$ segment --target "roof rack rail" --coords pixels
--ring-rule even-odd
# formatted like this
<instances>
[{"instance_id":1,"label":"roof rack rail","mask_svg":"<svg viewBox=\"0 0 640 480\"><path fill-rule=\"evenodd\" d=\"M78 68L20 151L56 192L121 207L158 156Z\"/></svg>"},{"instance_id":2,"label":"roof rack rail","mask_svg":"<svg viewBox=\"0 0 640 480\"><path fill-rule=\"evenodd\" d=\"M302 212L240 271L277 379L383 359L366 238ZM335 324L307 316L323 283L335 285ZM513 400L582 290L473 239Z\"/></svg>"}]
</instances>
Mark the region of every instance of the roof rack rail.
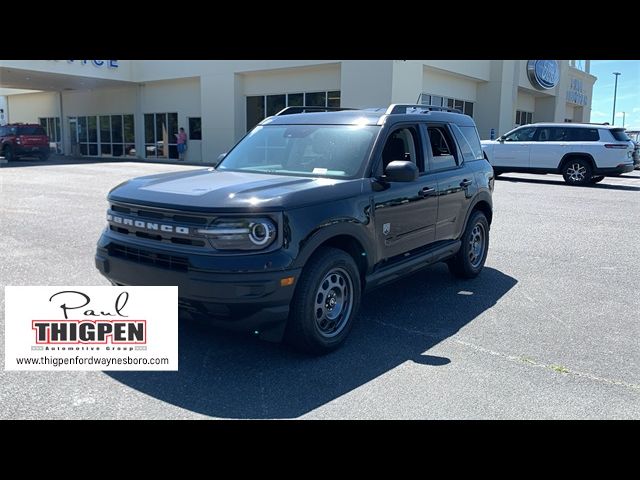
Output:
<instances>
[{"instance_id":1,"label":"roof rack rail","mask_svg":"<svg viewBox=\"0 0 640 480\"><path fill-rule=\"evenodd\" d=\"M427 113L430 111L444 111L446 112L462 114L462 112L458 109L451 108L417 104L393 104L389 106L386 112L387 115L395 114L418 113ZM407 112L407 109L415 109L417 112Z\"/></svg>"},{"instance_id":2,"label":"roof rack rail","mask_svg":"<svg viewBox=\"0 0 640 480\"><path fill-rule=\"evenodd\" d=\"M357 110L353 108L341 107L330 107L308 106L292 106L290 107L286 107L274 115L277 116L295 114L299 113L320 112L338 111L347 110Z\"/></svg>"}]
</instances>

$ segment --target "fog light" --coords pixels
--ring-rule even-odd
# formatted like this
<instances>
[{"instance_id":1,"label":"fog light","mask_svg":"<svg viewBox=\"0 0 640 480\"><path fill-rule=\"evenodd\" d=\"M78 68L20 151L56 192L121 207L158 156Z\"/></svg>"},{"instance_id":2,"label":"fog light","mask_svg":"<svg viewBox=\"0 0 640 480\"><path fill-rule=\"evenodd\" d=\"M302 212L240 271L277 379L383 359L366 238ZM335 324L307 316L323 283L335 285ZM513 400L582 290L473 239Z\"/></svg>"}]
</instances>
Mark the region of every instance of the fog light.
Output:
<instances>
[{"instance_id":1,"label":"fog light","mask_svg":"<svg viewBox=\"0 0 640 480\"><path fill-rule=\"evenodd\" d=\"M281 287L293 285L294 281L294 277L292 276L288 277L286 277L281 279L280 282Z\"/></svg>"}]
</instances>

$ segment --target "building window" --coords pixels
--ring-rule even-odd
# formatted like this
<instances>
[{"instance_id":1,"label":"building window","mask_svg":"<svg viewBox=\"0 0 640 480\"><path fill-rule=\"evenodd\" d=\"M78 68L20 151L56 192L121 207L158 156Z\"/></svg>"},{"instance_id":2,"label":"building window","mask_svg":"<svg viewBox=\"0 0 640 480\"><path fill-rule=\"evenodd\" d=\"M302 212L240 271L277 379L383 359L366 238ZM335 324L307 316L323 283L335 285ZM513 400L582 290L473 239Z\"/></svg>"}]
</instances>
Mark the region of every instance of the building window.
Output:
<instances>
[{"instance_id":1,"label":"building window","mask_svg":"<svg viewBox=\"0 0 640 480\"><path fill-rule=\"evenodd\" d=\"M533 112L529 112L517 110L516 113L516 125L525 125L533 123Z\"/></svg>"},{"instance_id":2,"label":"building window","mask_svg":"<svg viewBox=\"0 0 640 480\"><path fill-rule=\"evenodd\" d=\"M321 91L319 92L293 93L268 95L250 96L246 96L246 121L247 131L251 129L266 117L274 115L286 107L295 106L340 107L341 95L341 91Z\"/></svg>"},{"instance_id":3,"label":"building window","mask_svg":"<svg viewBox=\"0 0 640 480\"><path fill-rule=\"evenodd\" d=\"M177 113L150 113L144 115L145 129L145 158L167 158L178 159L177 142L178 126Z\"/></svg>"},{"instance_id":4,"label":"building window","mask_svg":"<svg viewBox=\"0 0 640 480\"><path fill-rule=\"evenodd\" d=\"M130 114L120 115L108 115L73 117L69 117L69 123L72 154L78 153L83 156L102 156L113 157L128 156L135 157L134 115Z\"/></svg>"},{"instance_id":5,"label":"building window","mask_svg":"<svg viewBox=\"0 0 640 480\"><path fill-rule=\"evenodd\" d=\"M572 123L572 119L566 118L564 120L565 123Z\"/></svg>"},{"instance_id":6,"label":"building window","mask_svg":"<svg viewBox=\"0 0 640 480\"><path fill-rule=\"evenodd\" d=\"M473 117L474 107L474 102L458 99L422 93L420 103L423 105L435 106L456 109L467 115Z\"/></svg>"},{"instance_id":7,"label":"building window","mask_svg":"<svg viewBox=\"0 0 640 480\"><path fill-rule=\"evenodd\" d=\"M39 118L39 123L45 130L49 139L50 145L55 148L56 153L62 153L62 145L60 123L60 117L47 117L45 118Z\"/></svg>"},{"instance_id":8,"label":"building window","mask_svg":"<svg viewBox=\"0 0 640 480\"><path fill-rule=\"evenodd\" d=\"M189 140L202 140L201 125L201 117L188 117L189 136Z\"/></svg>"}]
</instances>

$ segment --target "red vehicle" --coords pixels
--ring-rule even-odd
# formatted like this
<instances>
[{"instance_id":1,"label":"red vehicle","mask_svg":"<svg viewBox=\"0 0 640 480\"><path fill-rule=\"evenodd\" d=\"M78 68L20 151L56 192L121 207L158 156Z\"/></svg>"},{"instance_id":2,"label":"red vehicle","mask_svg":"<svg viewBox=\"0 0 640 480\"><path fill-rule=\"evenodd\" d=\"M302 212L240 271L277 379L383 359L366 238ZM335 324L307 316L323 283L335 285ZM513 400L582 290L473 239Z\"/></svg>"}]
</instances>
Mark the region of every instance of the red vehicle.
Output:
<instances>
[{"instance_id":1,"label":"red vehicle","mask_svg":"<svg viewBox=\"0 0 640 480\"><path fill-rule=\"evenodd\" d=\"M6 160L10 161L18 157L25 156L36 156L45 161L49 156L50 152L49 138L41 125L37 124L14 123L0 126L0 153Z\"/></svg>"}]
</instances>

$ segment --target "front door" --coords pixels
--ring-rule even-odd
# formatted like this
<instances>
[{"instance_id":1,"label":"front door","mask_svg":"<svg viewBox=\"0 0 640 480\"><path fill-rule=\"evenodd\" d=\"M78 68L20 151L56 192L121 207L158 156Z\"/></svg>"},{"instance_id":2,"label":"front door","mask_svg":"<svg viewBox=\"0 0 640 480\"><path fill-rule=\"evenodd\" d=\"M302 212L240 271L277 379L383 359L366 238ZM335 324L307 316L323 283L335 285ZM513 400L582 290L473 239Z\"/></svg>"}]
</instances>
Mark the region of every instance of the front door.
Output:
<instances>
[{"instance_id":1,"label":"front door","mask_svg":"<svg viewBox=\"0 0 640 480\"><path fill-rule=\"evenodd\" d=\"M535 131L534 127L522 127L504 136L502 142L495 144L493 154L492 165L495 167L511 167L517 169L527 169L530 165L530 151Z\"/></svg>"},{"instance_id":2,"label":"front door","mask_svg":"<svg viewBox=\"0 0 640 480\"><path fill-rule=\"evenodd\" d=\"M435 238L435 226L437 215L437 184L435 178L424 171L424 146L416 124L399 127L388 136L379 164L381 177L373 180L374 213L376 234L378 241L379 259L392 259L433 242ZM422 175L416 180L411 182L386 182L383 174L385 166L395 159L415 162Z\"/></svg>"}]
</instances>

